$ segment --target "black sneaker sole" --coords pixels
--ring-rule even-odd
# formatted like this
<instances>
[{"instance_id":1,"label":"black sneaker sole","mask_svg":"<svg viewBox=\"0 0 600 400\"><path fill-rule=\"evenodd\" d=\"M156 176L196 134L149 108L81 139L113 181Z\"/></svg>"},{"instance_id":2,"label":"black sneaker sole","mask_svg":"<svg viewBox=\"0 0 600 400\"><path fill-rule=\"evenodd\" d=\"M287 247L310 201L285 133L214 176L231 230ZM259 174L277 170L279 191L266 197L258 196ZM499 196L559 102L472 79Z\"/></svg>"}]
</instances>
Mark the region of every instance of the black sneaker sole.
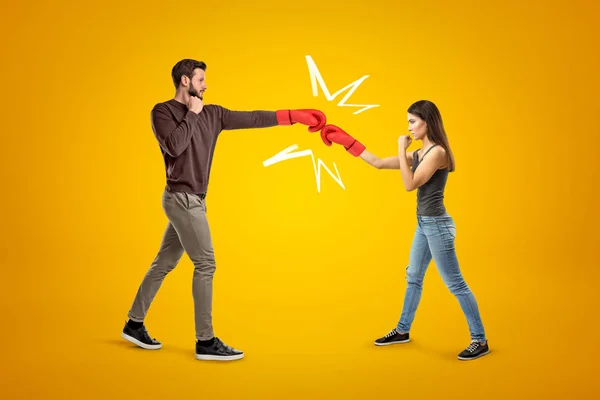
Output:
<instances>
[{"instance_id":1,"label":"black sneaker sole","mask_svg":"<svg viewBox=\"0 0 600 400\"><path fill-rule=\"evenodd\" d=\"M462 361L465 361L474 360L481 357L486 355L490 353L490 350L487 350L487 351L480 354L476 356L472 357L464 357L458 356L458 359Z\"/></svg>"},{"instance_id":2,"label":"black sneaker sole","mask_svg":"<svg viewBox=\"0 0 600 400\"><path fill-rule=\"evenodd\" d=\"M196 359L198 360L213 361L232 361L242 359L244 356L243 352L242 354L238 354L229 356L211 355L203 354L196 354Z\"/></svg>"},{"instance_id":3,"label":"black sneaker sole","mask_svg":"<svg viewBox=\"0 0 600 400\"><path fill-rule=\"evenodd\" d=\"M384 346L396 344L401 344L410 342L410 338L402 341L396 341L384 343L379 343L375 342L373 343L377 346Z\"/></svg>"},{"instance_id":4,"label":"black sneaker sole","mask_svg":"<svg viewBox=\"0 0 600 400\"><path fill-rule=\"evenodd\" d=\"M142 348L149 350L157 350L161 348L162 348L162 344L154 345L152 345L146 344L138 340L133 337L126 334L126 333L122 332L121 335L122 338Z\"/></svg>"}]
</instances>

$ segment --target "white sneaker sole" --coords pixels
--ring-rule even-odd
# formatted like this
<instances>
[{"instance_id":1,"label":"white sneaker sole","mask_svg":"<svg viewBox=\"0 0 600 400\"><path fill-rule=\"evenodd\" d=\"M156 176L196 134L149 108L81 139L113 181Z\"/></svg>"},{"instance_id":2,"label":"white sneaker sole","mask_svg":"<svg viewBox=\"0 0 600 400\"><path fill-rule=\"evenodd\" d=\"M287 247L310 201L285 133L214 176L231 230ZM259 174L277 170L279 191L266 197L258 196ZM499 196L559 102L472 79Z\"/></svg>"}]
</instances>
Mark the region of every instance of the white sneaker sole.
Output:
<instances>
[{"instance_id":1,"label":"white sneaker sole","mask_svg":"<svg viewBox=\"0 0 600 400\"><path fill-rule=\"evenodd\" d=\"M397 344L402 344L410 342L410 337L409 339L402 341L398 341L386 343L379 343L375 342L373 343L377 346L385 346Z\"/></svg>"},{"instance_id":2,"label":"white sneaker sole","mask_svg":"<svg viewBox=\"0 0 600 400\"><path fill-rule=\"evenodd\" d=\"M464 361L474 360L479 358L490 353L490 350L486 351L487 352L482 353L475 357L466 358L458 356L458 359Z\"/></svg>"},{"instance_id":3,"label":"white sneaker sole","mask_svg":"<svg viewBox=\"0 0 600 400\"><path fill-rule=\"evenodd\" d=\"M205 355L196 354L196 359L198 360L213 361L230 361L242 359L244 356L243 352L242 354L227 356Z\"/></svg>"},{"instance_id":4,"label":"white sneaker sole","mask_svg":"<svg viewBox=\"0 0 600 400\"><path fill-rule=\"evenodd\" d=\"M121 335L122 338L142 348L149 350L156 350L162 348L162 344L156 345L150 345L143 343L136 339L122 332Z\"/></svg>"}]
</instances>

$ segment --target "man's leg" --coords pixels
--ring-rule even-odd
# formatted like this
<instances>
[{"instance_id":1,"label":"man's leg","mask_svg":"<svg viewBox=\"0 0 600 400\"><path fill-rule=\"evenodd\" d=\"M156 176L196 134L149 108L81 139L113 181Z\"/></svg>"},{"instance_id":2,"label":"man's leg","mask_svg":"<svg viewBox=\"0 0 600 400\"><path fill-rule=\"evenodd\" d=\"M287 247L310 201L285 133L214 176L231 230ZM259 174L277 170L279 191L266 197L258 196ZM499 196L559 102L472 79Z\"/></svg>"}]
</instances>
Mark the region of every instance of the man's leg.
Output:
<instances>
[{"instance_id":1,"label":"man's leg","mask_svg":"<svg viewBox=\"0 0 600 400\"><path fill-rule=\"evenodd\" d=\"M152 302L167 274L175 268L182 256L184 251L179 239L176 231L172 224L169 222L165 230L159 251L151 265L138 289L137 293L130 310L128 314L129 320L123 330L122 337L141 347L148 349L158 349L162 347L161 343L150 337L143 323Z\"/></svg>"},{"instance_id":2,"label":"man's leg","mask_svg":"<svg viewBox=\"0 0 600 400\"><path fill-rule=\"evenodd\" d=\"M216 266L212 241L208 221L206 215L206 201L197 196L180 192L167 193L165 199L165 210L179 237L182 245L194 265L192 288L194 303L196 337L198 341L196 345L197 358L203 360L232 360L242 358L244 353L224 344L219 338L215 337L212 324L212 312L213 278Z\"/></svg>"}]
</instances>

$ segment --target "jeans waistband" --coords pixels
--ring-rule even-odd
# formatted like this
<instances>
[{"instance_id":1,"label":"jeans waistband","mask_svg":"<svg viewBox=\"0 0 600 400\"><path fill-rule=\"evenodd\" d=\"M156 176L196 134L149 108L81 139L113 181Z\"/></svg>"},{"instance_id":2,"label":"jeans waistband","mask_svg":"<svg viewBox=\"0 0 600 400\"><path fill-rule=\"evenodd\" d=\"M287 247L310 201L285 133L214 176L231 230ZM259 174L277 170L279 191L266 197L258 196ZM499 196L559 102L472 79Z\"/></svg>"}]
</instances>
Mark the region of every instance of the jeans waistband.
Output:
<instances>
[{"instance_id":1,"label":"jeans waistband","mask_svg":"<svg viewBox=\"0 0 600 400\"><path fill-rule=\"evenodd\" d=\"M420 220L426 220L445 219L450 218L450 216L446 211L445 213L438 215L433 215L429 216L427 215L423 215L417 214L417 219Z\"/></svg>"}]
</instances>

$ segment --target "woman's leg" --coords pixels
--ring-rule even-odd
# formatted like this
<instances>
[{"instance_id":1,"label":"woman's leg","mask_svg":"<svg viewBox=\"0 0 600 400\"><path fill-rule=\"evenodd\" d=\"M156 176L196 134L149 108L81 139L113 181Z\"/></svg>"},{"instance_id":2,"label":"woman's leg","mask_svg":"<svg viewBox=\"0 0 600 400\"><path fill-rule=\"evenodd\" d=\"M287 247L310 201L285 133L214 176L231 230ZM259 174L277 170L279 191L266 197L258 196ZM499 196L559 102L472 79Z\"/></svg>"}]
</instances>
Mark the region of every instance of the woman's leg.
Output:
<instances>
[{"instance_id":1,"label":"woman's leg","mask_svg":"<svg viewBox=\"0 0 600 400\"><path fill-rule=\"evenodd\" d=\"M408 333L414 320L415 316L421 297L424 278L426 272L432 258L427 238L418 223L410 252L409 264L406 269L406 275L407 287L405 293L403 308L396 330L400 333Z\"/></svg>"},{"instance_id":2,"label":"woman's leg","mask_svg":"<svg viewBox=\"0 0 600 400\"><path fill-rule=\"evenodd\" d=\"M445 216L441 217L423 217L424 233L426 234L431 252L440 274L443 280L450 291L458 300L464 314L467 320L472 340L482 343L486 343L486 338L477 303L473 294L462 276L457 258L454 244L456 233L456 229L453 221L450 216Z\"/></svg>"}]
</instances>

